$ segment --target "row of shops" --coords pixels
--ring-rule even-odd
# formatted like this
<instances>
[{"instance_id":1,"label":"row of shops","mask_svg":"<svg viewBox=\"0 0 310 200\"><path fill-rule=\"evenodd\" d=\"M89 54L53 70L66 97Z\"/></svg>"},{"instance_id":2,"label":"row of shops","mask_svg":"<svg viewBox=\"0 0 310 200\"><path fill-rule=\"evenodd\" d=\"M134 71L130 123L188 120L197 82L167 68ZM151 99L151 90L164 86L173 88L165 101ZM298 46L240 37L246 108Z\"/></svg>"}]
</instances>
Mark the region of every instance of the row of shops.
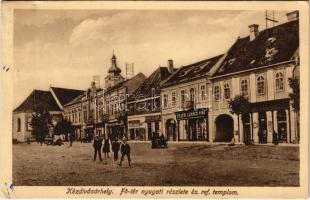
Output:
<instances>
[{"instance_id":1,"label":"row of shops","mask_svg":"<svg viewBox=\"0 0 310 200\"><path fill-rule=\"evenodd\" d=\"M175 118L167 119L162 119L160 112L153 115L128 116L127 122L121 121L110 122L84 126L75 126L74 131L75 137L78 141L84 138L91 138L95 135L104 137L107 135L112 139L125 137L131 140L151 140L152 134L156 133L163 134L162 127L165 131L167 140L172 141L198 141L229 142L234 135L239 136L242 141L251 141L257 143L271 143L274 139L273 133L277 131L277 140L280 142L291 142L299 136L290 134L292 131L292 113L289 107L289 99L285 100L275 101L260 103L254 103L252 106L252 112L247 115L241 117L239 127L233 127L239 124L233 120L239 120L229 114L220 114L215 118L210 114L209 109L206 108L189 111L181 111L175 112ZM213 131L209 124L213 121L214 125ZM214 118L213 120L209 120L209 118Z\"/></svg>"}]
</instances>

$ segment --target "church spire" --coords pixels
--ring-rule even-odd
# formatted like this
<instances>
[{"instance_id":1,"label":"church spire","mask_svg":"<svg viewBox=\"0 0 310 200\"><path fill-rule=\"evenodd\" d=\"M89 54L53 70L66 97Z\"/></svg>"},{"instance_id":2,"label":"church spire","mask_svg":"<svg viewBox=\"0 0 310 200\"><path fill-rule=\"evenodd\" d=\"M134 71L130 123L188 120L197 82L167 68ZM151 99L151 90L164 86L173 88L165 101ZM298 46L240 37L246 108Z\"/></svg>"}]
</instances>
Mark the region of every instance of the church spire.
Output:
<instances>
[{"instance_id":1,"label":"church spire","mask_svg":"<svg viewBox=\"0 0 310 200\"><path fill-rule=\"evenodd\" d=\"M117 66L117 59L114 53L114 49L113 52L113 54L111 60L111 64L112 64L108 71L108 73L112 73L119 74L121 73L121 69Z\"/></svg>"}]
</instances>

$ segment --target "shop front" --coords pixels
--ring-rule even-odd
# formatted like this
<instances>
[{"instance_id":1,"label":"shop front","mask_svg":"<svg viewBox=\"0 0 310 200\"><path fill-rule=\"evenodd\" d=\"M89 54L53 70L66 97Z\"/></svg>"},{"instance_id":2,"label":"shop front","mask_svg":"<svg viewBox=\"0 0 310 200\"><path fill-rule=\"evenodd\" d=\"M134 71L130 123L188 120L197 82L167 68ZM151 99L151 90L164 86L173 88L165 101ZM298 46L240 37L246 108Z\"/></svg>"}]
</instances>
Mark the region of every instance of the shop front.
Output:
<instances>
[{"instance_id":1,"label":"shop front","mask_svg":"<svg viewBox=\"0 0 310 200\"><path fill-rule=\"evenodd\" d=\"M276 141L283 143L291 142L296 139L292 133L294 123L291 123L292 118L291 116L293 112L290 109L289 99L283 99L279 100L275 100L262 102L251 103L251 112L248 117L245 117L245 121L244 123L247 128L244 131L245 139L250 138L253 142L261 144L271 143Z\"/></svg>"},{"instance_id":2,"label":"shop front","mask_svg":"<svg viewBox=\"0 0 310 200\"><path fill-rule=\"evenodd\" d=\"M86 127L84 129L84 138L83 136L84 141L88 141L88 142L92 140L94 137L94 125L86 125Z\"/></svg>"},{"instance_id":3,"label":"shop front","mask_svg":"<svg viewBox=\"0 0 310 200\"><path fill-rule=\"evenodd\" d=\"M182 141L182 140L193 141L209 141L208 124L208 109L206 108L200 108L202 109L197 109L188 111L184 111L176 112L176 126L177 132L176 139ZM173 127L173 122L172 125L169 125Z\"/></svg>"},{"instance_id":4,"label":"shop front","mask_svg":"<svg viewBox=\"0 0 310 200\"><path fill-rule=\"evenodd\" d=\"M96 123L95 126L95 135L100 137L104 136L105 130L105 124L103 123Z\"/></svg>"},{"instance_id":5,"label":"shop front","mask_svg":"<svg viewBox=\"0 0 310 200\"><path fill-rule=\"evenodd\" d=\"M129 120L128 122L129 138L131 140L146 140L146 132L145 128L140 120Z\"/></svg>"},{"instance_id":6,"label":"shop front","mask_svg":"<svg viewBox=\"0 0 310 200\"><path fill-rule=\"evenodd\" d=\"M73 125L73 132L74 138L75 140L79 140L80 141L82 137L81 125Z\"/></svg>"},{"instance_id":7,"label":"shop front","mask_svg":"<svg viewBox=\"0 0 310 200\"><path fill-rule=\"evenodd\" d=\"M151 140L153 134L156 133L160 133L160 129L161 115L158 114L158 115L145 116L145 122L147 126L147 139L150 140Z\"/></svg>"},{"instance_id":8,"label":"shop front","mask_svg":"<svg viewBox=\"0 0 310 200\"><path fill-rule=\"evenodd\" d=\"M107 136L112 140L119 139L123 139L124 137L128 138L128 136L126 132L126 123L125 125L124 121L111 121L113 122L109 122L108 121L106 130L107 132Z\"/></svg>"}]
</instances>

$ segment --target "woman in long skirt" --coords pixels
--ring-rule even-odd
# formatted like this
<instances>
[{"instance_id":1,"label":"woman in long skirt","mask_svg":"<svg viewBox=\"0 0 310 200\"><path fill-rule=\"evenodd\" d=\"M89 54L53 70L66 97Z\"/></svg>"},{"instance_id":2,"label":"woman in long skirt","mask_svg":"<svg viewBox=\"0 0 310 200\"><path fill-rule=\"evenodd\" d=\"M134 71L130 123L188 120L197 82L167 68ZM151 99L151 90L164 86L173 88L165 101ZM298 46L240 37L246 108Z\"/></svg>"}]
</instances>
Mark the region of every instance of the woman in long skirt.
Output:
<instances>
[{"instance_id":1,"label":"woman in long skirt","mask_svg":"<svg viewBox=\"0 0 310 200\"><path fill-rule=\"evenodd\" d=\"M103 152L105 157L109 157L110 148L109 139L105 139L104 142L103 148Z\"/></svg>"}]
</instances>

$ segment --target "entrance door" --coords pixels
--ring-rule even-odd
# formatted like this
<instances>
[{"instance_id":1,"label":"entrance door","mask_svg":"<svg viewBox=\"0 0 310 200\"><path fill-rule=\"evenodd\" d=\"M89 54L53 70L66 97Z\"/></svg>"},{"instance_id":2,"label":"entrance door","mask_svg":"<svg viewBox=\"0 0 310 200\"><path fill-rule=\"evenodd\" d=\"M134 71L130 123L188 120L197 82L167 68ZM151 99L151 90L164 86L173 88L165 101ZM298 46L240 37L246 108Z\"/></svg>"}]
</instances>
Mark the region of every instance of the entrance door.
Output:
<instances>
[{"instance_id":1,"label":"entrance door","mask_svg":"<svg viewBox=\"0 0 310 200\"><path fill-rule=\"evenodd\" d=\"M196 119L189 119L188 122L190 134L189 140L196 141L197 139L197 128Z\"/></svg>"},{"instance_id":2,"label":"entrance door","mask_svg":"<svg viewBox=\"0 0 310 200\"><path fill-rule=\"evenodd\" d=\"M152 134L152 129L151 122L150 122L148 123L147 124L147 128L148 136L148 140L151 140L152 136L153 132Z\"/></svg>"},{"instance_id":3,"label":"entrance door","mask_svg":"<svg viewBox=\"0 0 310 200\"><path fill-rule=\"evenodd\" d=\"M258 131L259 137L259 143L262 144L266 144L267 142L267 121L266 112L259 112L259 133Z\"/></svg>"},{"instance_id":4,"label":"entrance door","mask_svg":"<svg viewBox=\"0 0 310 200\"><path fill-rule=\"evenodd\" d=\"M133 140L135 139L135 129L133 128L134 129L130 129L130 139Z\"/></svg>"},{"instance_id":5,"label":"entrance door","mask_svg":"<svg viewBox=\"0 0 310 200\"><path fill-rule=\"evenodd\" d=\"M176 124L175 120L171 119L170 119L166 121L166 128L167 140L172 141L176 141Z\"/></svg>"},{"instance_id":6,"label":"entrance door","mask_svg":"<svg viewBox=\"0 0 310 200\"><path fill-rule=\"evenodd\" d=\"M250 144L252 138L251 137L251 127L250 118L250 114L246 114L242 116L243 127L244 135L244 143L246 144Z\"/></svg>"},{"instance_id":7,"label":"entrance door","mask_svg":"<svg viewBox=\"0 0 310 200\"><path fill-rule=\"evenodd\" d=\"M233 120L231 116L224 114L218 116L215 121L216 129L216 133L215 142L230 142L233 136Z\"/></svg>"},{"instance_id":8,"label":"entrance door","mask_svg":"<svg viewBox=\"0 0 310 200\"><path fill-rule=\"evenodd\" d=\"M287 123L286 114L285 110L278 110L277 113L278 132L278 141L281 142L287 142Z\"/></svg>"}]
</instances>

